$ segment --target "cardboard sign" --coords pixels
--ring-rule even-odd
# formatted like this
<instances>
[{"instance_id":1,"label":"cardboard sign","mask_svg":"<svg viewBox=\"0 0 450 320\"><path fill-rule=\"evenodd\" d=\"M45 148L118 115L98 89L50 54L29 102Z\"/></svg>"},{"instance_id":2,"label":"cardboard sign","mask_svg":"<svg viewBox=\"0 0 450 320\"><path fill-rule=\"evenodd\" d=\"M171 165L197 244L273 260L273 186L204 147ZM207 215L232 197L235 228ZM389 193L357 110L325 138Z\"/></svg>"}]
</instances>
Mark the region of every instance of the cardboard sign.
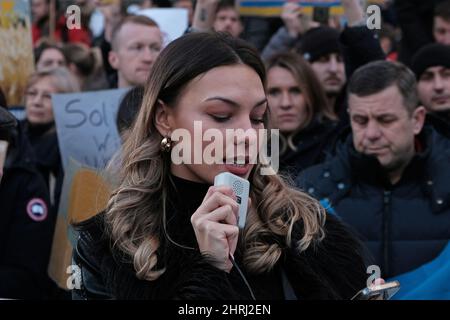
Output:
<instances>
[{"instance_id":1,"label":"cardboard sign","mask_svg":"<svg viewBox=\"0 0 450 320\"><path fill-rule=\"evenodd\" d=\"M72 275L72 252L77 240L71 225L75 224L88 219L105 209L108 201L111 190L111 185L104 174L83 166L71 159L66 170L56 224L48 270L49 277L57 283L59 287L68 290L73 289L73 284L70 280Z\"/></svg>"},{"instance_id":2,"label":"cardboard sign","mask_svg":"<svg viewBox=\"0 0 450 320\"><path fill-rule=\"evenodd\" d=\"M64 170L66 170L69 159L73 159L86 166L93 168L101 169L105 167L114 154L119 151L121 142L116 125L116 118L120 102L128 89L118 89L114 90L108 90L82 93L60 94L52 95L53 107L60 149Z\"/></svg>"},{"instance_id":3,"label":"cardboard sign","mask_svg":"<svg viewBox=\"0 0 450 320\"><path fill-rule=\"evenodd\" d=\"M0 86L6 97L9 106L20 105L25 89L29 77L34 70L34 64L31 33L30 8L29 0L0 0Z\"/></svg>"}]
</instances>

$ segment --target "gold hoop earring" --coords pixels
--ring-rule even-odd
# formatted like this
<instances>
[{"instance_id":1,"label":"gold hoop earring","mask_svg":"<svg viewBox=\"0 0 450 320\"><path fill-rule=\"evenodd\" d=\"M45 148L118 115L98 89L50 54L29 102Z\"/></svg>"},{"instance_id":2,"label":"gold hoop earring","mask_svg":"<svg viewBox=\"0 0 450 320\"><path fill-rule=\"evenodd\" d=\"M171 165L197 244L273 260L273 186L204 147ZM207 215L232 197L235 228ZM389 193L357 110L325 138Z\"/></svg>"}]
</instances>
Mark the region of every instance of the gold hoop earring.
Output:
<instances>
[{"instance_id":1,"label":"gold hoop earring","mask_svg":"<svg viewBox=\"0 0 450 320\"><path fill-rule=\"evenodd\" d=\"M172 142L169 136L162 138L160 145L161 149L161 151L165 152L169 152L171 150L171 146Z\"/></svg>"}]
</instances>

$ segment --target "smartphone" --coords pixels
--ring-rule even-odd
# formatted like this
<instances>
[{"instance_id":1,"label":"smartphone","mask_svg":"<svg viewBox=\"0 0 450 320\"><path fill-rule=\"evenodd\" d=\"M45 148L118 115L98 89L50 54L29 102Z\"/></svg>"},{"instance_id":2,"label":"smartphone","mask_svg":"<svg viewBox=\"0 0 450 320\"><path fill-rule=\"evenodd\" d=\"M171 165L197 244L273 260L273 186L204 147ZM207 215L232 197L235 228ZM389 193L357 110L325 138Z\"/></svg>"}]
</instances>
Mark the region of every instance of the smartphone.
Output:
<instances>
[{"instance_id":1,"label":"smartphone","mask_svg":"<svg viewBox=\"0 0 450 320\"><path fill-rule=\"evenodd\" d=\"M380 300L378 299L387 300L391 299L399 290L400 288L400 283L398 281L394 281L386 283L365 288L358 292L351 300Z\"/></svg>"},{"instance_id":2,"label":"smartphone","mask_svg":"<svg viewBox=\"0 0 450 320\"><path fill-rule=\"evenodd\" d=\"M317 22L323 25L328 25L329 19L329 7L325 7L317 6L313 8L313 21Z\"/></svg>"}]
</instances>

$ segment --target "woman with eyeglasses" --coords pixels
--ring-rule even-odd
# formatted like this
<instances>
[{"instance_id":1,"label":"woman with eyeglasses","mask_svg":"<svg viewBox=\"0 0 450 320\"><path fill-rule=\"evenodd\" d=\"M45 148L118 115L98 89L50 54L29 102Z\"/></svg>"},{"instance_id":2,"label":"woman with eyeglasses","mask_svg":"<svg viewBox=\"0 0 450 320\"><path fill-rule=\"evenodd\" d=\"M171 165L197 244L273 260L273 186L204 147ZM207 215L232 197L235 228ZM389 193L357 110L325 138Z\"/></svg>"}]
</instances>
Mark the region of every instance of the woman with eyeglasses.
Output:
<instances>
[{"instance_id":1,"label":"woman with eyeglasses","mask_svg":"<svg viewBox=\"0 0 450 320\"><path fill-rule=\"evenodd\" d=\"M59 196L62 184L63 173L53 112L52 94L76 92L80 91L78 83L66 68L56 68L47 70L37 71L31 75L27 84L25 95L25 103L26 119L21 121L21 125L31 145L35 155L38 168L50 189L51 175L55 180L55 190L52 196L53 203L56 209L59 200Z\"/></svg>"}]
</instances>

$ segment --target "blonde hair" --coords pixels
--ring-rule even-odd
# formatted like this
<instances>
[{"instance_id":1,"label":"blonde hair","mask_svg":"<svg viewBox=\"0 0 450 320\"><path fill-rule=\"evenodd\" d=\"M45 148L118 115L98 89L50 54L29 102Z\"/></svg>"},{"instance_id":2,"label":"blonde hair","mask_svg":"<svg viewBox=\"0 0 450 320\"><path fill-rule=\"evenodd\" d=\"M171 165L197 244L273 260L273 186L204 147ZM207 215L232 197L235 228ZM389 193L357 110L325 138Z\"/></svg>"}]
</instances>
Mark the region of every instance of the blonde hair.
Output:
<instances>
[{"instance_id":1,"label":"blonde hair","mask_svg":"<svg viewBox=\"0 0 450 320\"><path fill-rule=\"evenodd\" d=\"M52 84L56 89L58 93L65 93L78 92L80 91L80 87L78 83L74 77L68 69L64 67L60 67L56 68L40 70L35 72L30 76L26 87L26 91L42 79L48 77L52 79Z\"/></svg>"},{"instance_id":2,"label":"blonde hair","mask_svg":"<svg viewBox=\"0 0 450 320\"><path fill-rule=\"evenodd\" d=\"M197 76L217 66L240 64L245 64L255 70L263 81L265 76L264 67L256 52L243 41L221 34L205 34L199 33L186 35L173 42L161 53L154 66L145 91L143 103L132 130L123 147L120 184L113 193L108 204L105 217L107 229L115 247L131 258L138 278L151 281L156 279L166 270L157 267L158 259L157 252L161 244L170 238L165 232L165 205L170 165L170 156L160 151L160 142L162 138L155 126L155 106L160 99L170 106L174 106L186 84ZM324 237L325 212L318 202L304 193L290 187L277 175L262 176L258 174L262 164L257 164L249 178L251 185L251 198L256 207L249 211L247 225L241 238L245 268L250 272L259 273L270 271L278 261L284 248L292 245L300 251L304 250ZM297 243L292 243L292 233L295 222L303 222L303 235ZM268 234L272 239L279 236L284 239L284 244L267 242Z\"/></svg>"},{"instance_id":3,"label":"blonde hair","mask_svg":"<svg viewBox=\"0 0 450 320\"><path fill-rule=\"evenodd\" d=\"M336 121L337 117L332 107L327 100L325 92L320 82L309 64L299 55L293 52L288 52L275 55L268 61L266 65L267 71L274 67L280 67L290 72L297 83L300 90L304 98L306 107L306 117L301 125L293 131L286 134L280 134L281 145L280 154L284 154L289 148L294 151L297 149L293 141L296 135L312 123L315 118L322 122L325 119Z\"/></svg>"}]
</instances>

